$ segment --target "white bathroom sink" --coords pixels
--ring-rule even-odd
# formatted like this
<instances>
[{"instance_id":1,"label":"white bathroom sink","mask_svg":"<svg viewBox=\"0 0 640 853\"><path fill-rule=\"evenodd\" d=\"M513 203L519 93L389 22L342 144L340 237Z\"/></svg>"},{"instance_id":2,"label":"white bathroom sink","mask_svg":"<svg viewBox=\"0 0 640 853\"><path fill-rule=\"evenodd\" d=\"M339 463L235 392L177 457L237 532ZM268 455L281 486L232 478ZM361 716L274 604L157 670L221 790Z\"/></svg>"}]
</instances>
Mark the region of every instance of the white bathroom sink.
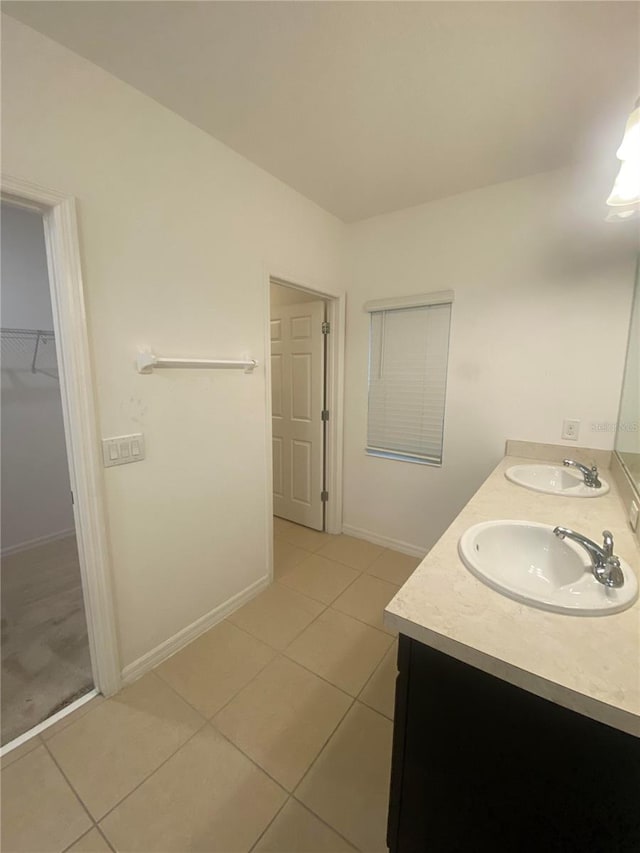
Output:
<instances>
[{"instance_id":1,"label":"white bathroom sink","mask_svg":"<svg viewBox=\"0 0 640 853\"><path fill-rule=\"evenodd\" d=\"M601 484L600 488L587 487L581 474L562 466L545 464L525 464L513 466L506 470L505 475L507 479L519 485L532 490L550 494L567 496L591 498L601 496L609 492L609 484L600 478Z\"/></svg>"},{"instance_id":2,"label":"white bathroom sink","mask_svg":"<svg viewBox=\"0 0 640 853\"><path fill-rule=\"evenodd\" d=\"M620 560L625 585L616 589L607 587L596 580L592 573L590 557L582 547L567 539L561 540L554 533L551 525L523 521L503 520L480 523L469 528L459 540L459 552L462 560L468 569L484 583L501 593L516 600L550 611L575 615L592 616L612 614L630 607L638 597L638 583L634 572L625 561Z\"/></svg>"}]
</instances>

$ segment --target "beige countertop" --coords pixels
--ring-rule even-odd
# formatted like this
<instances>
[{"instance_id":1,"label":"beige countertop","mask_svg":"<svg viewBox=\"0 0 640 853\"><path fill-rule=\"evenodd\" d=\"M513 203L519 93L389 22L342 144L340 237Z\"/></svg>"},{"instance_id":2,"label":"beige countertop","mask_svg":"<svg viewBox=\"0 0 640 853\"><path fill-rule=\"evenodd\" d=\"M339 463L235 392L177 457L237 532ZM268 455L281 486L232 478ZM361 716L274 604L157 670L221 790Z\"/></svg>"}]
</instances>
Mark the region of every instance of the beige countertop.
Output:
<instances>
[{"instance_id":1,"label":"beige countertop","mask_svg":"<svg viewBox=\"0 0 640 853\"><path fill-rule=\"evenodd\" d=\"M518 519L570 527L599 542L603 528L614 534L615 552L640 575L640 549L628 526L620 496L608 470L600 471L612 489L603 497L580 499L537 493L507 481L503 473L511 465L536 461L508 455L503 459L385 609L385 625L427 645L562 706L629 733L640 736L640 599L629 609L618 614L590 617L557 614L521 604L489 588L469 572L458 555L458 539L467 528L479 522L502 519ZM473 697L468 708L473 712Z\"/></svg>"}]
</instances>

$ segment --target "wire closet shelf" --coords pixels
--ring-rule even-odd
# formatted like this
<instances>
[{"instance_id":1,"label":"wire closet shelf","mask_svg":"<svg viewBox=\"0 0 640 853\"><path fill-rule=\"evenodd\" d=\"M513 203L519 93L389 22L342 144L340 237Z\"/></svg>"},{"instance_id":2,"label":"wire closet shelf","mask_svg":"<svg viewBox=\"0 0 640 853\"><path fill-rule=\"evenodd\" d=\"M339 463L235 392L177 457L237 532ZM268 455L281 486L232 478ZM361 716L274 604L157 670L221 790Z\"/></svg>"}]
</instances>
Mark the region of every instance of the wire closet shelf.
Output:
<instances>
[{"instance_id":1,"label":"wire closet shelf","mask_svg":"<svg viewBox=\"0 0 640 853\"><path fill-rule=\"evenodd\" d=\"M0 332L0 341L2 345L2 368L8 370L24 370L27 364L31 373L45 375L58 381L58 375L55 345L55 336L53 330L15 328L1 327Z\"/></svg>"}]
</instances>

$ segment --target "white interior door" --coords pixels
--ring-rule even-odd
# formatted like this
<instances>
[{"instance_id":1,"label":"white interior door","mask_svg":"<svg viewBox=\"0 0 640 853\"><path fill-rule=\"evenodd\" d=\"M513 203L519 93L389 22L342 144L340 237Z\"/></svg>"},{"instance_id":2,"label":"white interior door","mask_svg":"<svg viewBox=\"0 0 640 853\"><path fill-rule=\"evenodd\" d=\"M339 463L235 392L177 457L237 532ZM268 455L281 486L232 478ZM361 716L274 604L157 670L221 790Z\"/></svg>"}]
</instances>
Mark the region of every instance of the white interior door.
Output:
<instances>
[{"instance_id":1,"label":"white interior door","mask_svg":"<svg viewBox=\"0 0 640 853\"><path fill-rule=\"evenodd\" d=\"M324 460L322 411L324 403L324 340L322 327L325 307L322 300L298 304L273 307L271 317L271 367L272 389L273 463L273 498L275 515L318 530L323 530L323 503L322 499Z\"/></svg>"}]
</instances>

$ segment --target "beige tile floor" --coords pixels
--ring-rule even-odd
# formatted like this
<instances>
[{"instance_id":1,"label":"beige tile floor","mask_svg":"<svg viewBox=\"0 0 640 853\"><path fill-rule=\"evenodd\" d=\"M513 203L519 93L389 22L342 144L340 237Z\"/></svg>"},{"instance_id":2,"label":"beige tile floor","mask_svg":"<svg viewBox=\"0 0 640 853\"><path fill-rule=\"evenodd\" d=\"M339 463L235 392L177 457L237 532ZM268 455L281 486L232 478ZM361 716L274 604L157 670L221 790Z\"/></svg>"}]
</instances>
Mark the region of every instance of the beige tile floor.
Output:
<instances>
[{"instance_id":1,"label":"beige tile floor","mask_svg":"<svg viewBox=\"0 0 640 853\"><path fill-rule=\"evenodd\" d=\"M386 851L385 832L391 748L396 641L382 626L381 609L420 561L346 536L328 536L275 519L275 582L271 587L147 675L109 700L99 697L2 759L2 847L3 853L69 851L88 853L107 851L241 853L329 853Z\"/></svg>"}]
</instances>

